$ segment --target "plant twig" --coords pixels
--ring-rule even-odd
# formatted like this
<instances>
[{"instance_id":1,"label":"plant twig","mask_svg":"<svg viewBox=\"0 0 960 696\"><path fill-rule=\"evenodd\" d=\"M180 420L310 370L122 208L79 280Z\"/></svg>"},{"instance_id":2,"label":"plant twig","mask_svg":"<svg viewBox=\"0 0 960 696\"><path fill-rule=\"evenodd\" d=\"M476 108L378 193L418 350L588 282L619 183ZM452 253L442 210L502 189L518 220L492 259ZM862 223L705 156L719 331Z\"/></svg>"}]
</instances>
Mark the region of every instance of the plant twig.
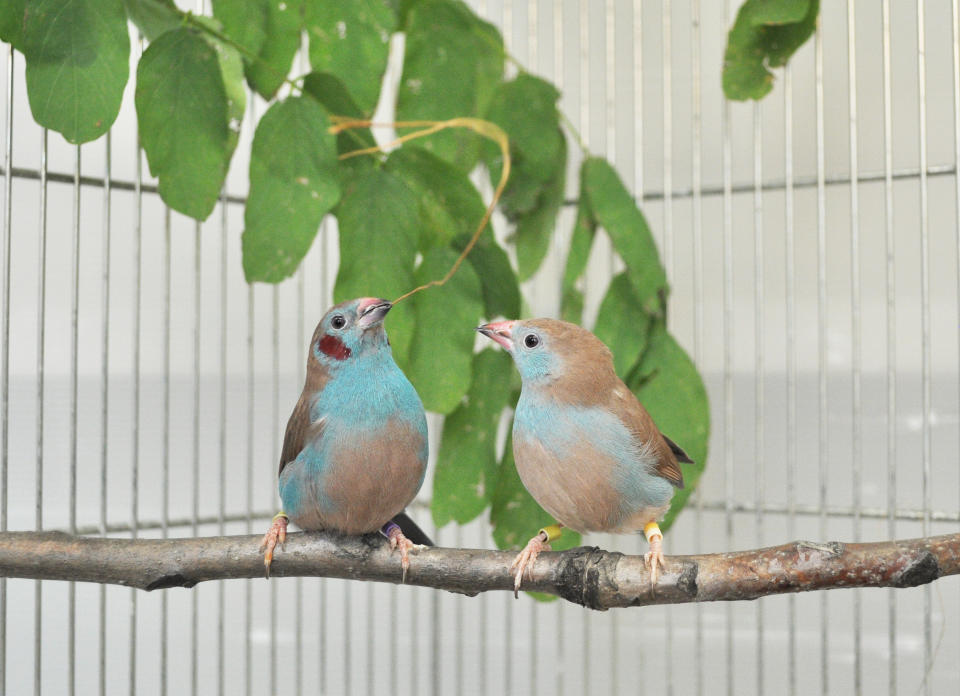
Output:
<instances>
[{"instance_id":1,"label":"plant twig","mask_svg":"<svg viewBox=\"0 0 960 696\"><path fill-rule=\"evenodd\" d=\"M434 279L409 291L391 302L395 304L421 291L431 287L444 285L456 272L474 247L488 223L497 204L507 184L511 168L511 162L508 137L502 129L492 122L477 118L467 117L460 117L442 121L421 120L379 124L369 120L350 119L333 116L334 125L330 129L335 135L348 129L388 126L396 128L418 128L421 129L398 137L389 143L365 148L341 154L340 159L381 152L414 139L427 136L449 128L467 128L495 142L500 148L503 158L500 178L490 202L476 230L447 273L440 279Z\"/></svg>"},{"instance_id":2,"label":"plant twig","mask_svg":"<svg viewBox=\"0 0 960 696\"><path fill-rule=\"evenodd\" d=\"M860 544L798 542L757 550L704 555L667 557L665 571L653 588L643 558L586 547L542 554L536 562L531 580L525 581L524 589L555 595L593 609L693 602L747 600L776 594L854 587L912 587L960 573L960 533L920 539ZM0 534L0 577L48 579L115 584L148 590L191 586L210 580L264 577L259 535L178 539L115 539L73 536L57 532L9 532ZM290 534L285 550L276 554L271 571L273 577L327 577L401 583L400 561L380 535L345 537L326 533ZM494 590L513 591L513 578L508 571L514 552L430 547L413 552L406 584L470 594Z\"/></svg>"}]
</instances>

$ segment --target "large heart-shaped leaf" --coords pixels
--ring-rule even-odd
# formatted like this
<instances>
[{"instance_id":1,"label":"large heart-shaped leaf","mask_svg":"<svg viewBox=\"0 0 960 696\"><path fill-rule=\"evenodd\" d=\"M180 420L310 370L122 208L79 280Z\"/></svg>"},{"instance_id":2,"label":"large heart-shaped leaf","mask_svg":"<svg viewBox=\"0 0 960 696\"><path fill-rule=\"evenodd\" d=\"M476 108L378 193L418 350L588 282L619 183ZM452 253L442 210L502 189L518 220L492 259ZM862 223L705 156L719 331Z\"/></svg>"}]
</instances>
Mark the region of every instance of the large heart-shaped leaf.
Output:
<instances>
[{"instance_id":1,"label":"large heart-shaped leaf","mask_svg":"<svg viewBox=\"0 0 960 696\"><path fill-rule=\"evenodd\" d=\"M325 111L315 100L307 97L292 97L272 106L258 124L251 152L249 193L245 213L245 227L242 240L244 270L248 281L279 282L294 272L309 249L323 217L339 200L340 194L334 137L328 132L329 120Z\"/></svg>"},{"instance_id":2,"label":"large heart-shaped leaf","mask_svg":"<svg viewBox=\"0 0 960 696\"><path fill-rule=\"evenodd\" d=\"M29 103L35 120L41 125L59 132L71 143L89 142L107 132L118 115L129 72L130 45L125 11L122 0L31 0L27 3L20 41L26 60L26 79Z\"/></svg>"},{"instance_id":3,"label":"large heart-shaped leaf","mask_svg":"<svg viewBox=\"0 0 960 696\"><path fill-rule=\"evenodd\" d=\"M213 16L221 23L224 33L248 52L255 56L259 54L267 37L267 28L271 9L268 0L213 0ZM248 57L245 61L249 62L253 59Z\"/></svg>"},{"instance_id":4,"label":"large heart-shaped leaf","mask_svg":"<svg viewBox=\"0 0 960 696\"><path fill-rule=\"evenodd\" d=\"M416 316L416 330L406 366L406 374L417 390L427 411L448 414L457 407L470 385L471 362L475 337L474 328L483 314L480 281L471 265L464 263L442 288L430 288L413 296L410 301L414 304ZM456 260L457 254L450 248L438 248L427 252L415 275L416 284L421 285L444 276Z\"/></svg>"},{"instance_id":5,"label":"large heart-shaped leaf","mask_svg":"<svg viewBox=\"0 0 960 696\"><path fill-rule=\"evenodd\" d=\"M251 87L266 99L271 99L286 79L291 67L292 61L300 46L300 39L305 13L304 0L267 0L267 14L265 28L265 36L260 50L255 59L248 59L245 68L247 79Z\"/></svg>"},{"instance_id":6,"label":"large heart-shaped leaf","mask_svg":"<svg viewBox=\"0 0 960 696\"><path fill-rule=\"evenodd\" d=\"M398 94L397 119L402 121L419 120L442 120L456 117L479 116L485 114L495 88L503 74L503 46L499 32L490 24L479 19L464 4L450 0L421 0L410 7L406 13L404 67ZM477 161L480 139L475 133L462 129L449 129L411 144L431 151L465 171L471 170Z\"/></svg>"},{"instance_id":7,"label":"large heart-shaped leaf","mask_svg":"<svg viewBox=\"0 0 960 696\"><path fill-rule=\"evenodd\" d=\"M396 15L387 0L352 0L348 2L312 2L307 4L306 27L308 33L310 62L313 70L335 74L345 85L366 116L371 114L377 103L388 54L390 37L396 27Z\"/></svg>"},{"instance_id":8,"label":"large heart-shaped leaf","mask_svg":"<svg viewBox=\"0 0 960 696\"><path fill-rule=\"evenodd\" d=\"M169 206L199 220L205 219L216 205L236 140L236 134L230 127L231 109L236 109L236 101L229 98L217 49L196 30L185 27L164 33L147 48L139 63L135 98L141 140L152 174L158 178L160 195Z\"/></svg>"},{"instance_id":9,"label":"large heart-shaped leaf","mask_svg":"<svg viewBox=\"0 0 960 696\"><path fill-rule=\"evenodd\" d=\"M629 276L642 306L649 314L658 314L661 306L661 297L667 288L666 274L660 263L658 250L646 220L611 164L599 158L590 158L584 163L583 188L589 199L590 209L595 219L608 233L616 250L627 266Z\"/></svg>"},{"instance_id":10,"label":"large heart-shaped leaf","mask_svg":"<svg viewBox=\"0 0 960 696\"><path fill-rule=\"evenodd\" d=\"M651 319L643 310L627 274L623 272L613 278L601 303L596 323L592 332L612 350L616 372L622 379L626 377L630 369L637 361L646 344L647 336Z\"/></svg>"}]
</instances>

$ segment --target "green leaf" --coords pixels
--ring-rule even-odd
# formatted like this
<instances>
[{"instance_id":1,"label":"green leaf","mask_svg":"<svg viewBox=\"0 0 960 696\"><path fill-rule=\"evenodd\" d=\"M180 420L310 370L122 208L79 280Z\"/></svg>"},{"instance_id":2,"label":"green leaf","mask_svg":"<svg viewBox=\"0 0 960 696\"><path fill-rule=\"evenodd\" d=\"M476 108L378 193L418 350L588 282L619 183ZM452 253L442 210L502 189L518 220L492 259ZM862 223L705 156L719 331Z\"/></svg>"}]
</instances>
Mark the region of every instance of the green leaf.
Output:
<instances>
[{"instance_id":1,"label":"green leaf","mask_svg":"<svg viewBox=\"0 0 960 696\"><path fill-rule=\"evenodd\" d=\"M9 0L0 7L0 40L10 43L15 49L22 51L22 32L27 0Z\"/></svg>"},{"instance_id":2,"label":"green leaf","mask_svg":"<svg viewBox=\"0 0 960 696\"><path fill-rule=\"evenodd\" d=\"M516 225L515 239L519 277L521 281L528 279L540 266L549 249L549 242L565 192L566 142L559 125L559 117L556 105L559 93L553 85L523 72L513 80L501 84L494 95L486 118L500 126L510 139L511 173L499 205L508 219ZM499 147L486 140L482 151L493 185L498 183L502 172L503 156Z\"/></svg>"},{"instance_id":3,"label":"green leaf","mask_svg":"<svg viewBox=\"0 0 960 696\"><path fill-rule=\"evenodd\" d=\"M491 505L490 521L493 526L493 539L500 549L521 548L543 527L555 523L554 519L538 505L523 485L513 461L512 436L507 441L504 455L499 467L497 485ZM551 544L554 550L562 550L580 545L582 535L566 528L560 538Z\"/></svg>"},{"instance_id":4,"label":"green leaf","mask_svg":"<svg viewBox=\"0 0 960 696\"><path fill-rule=\"evenodd\" d=\"M457 117L484 116L495 88L503 73L503 41L495 27L479 19L462 2L451 0L420 0L407 11L405 30L406 35L403 73L398 92L397 120L442 120ZM434 135L411 142L411 146L422 147L455 164L464 171L470 171L477 162L481 137L465 129L448 129Z\"/></svg>"},{"instance_id":5,"label":"green leaf","mask_svg":"<svg viewBox=\"0 0 960 696\"><path fill-rule=\"evenodd\" d=\"M483 218L486 208L477 190L464 172L424 149L406 147L392 152L386 163L387 169L397 174L414 192L420 201L421 229L419 248L422 253L434 248L451 244L456 251L461 252ZM520 295L518 283L505 251L495 242L489 223L467 259L480 277L486 316L490 318L497 316L517 317L520 310Z\"/></svg>"},{"instance_id":6,"label":"green leaf","mask_svg":"<svg viewBox=\"0 0 960 696\"><path fill-rule=\"evenodd\" d=\"M306 76L303 85L304 93L317 99L329 113L361 119L365 117L342 82L334 74L313 72ZM337 135L337 153L341 154L374 146L375 142L371 131L367 128L345 130ZM344 179L372 169L378 162L377 156L363 155L340 160L339 165Z\"/></svg>"},{"instance_id":7,"label":"green leaf","mask_svg":"<svg viewBox=\"0 0 960 696\"><path fill-rule=\"evenodd\" d=\"M471 384L466 399L444 420L443 433L435 472L431 508L435 524L442 526L453 520L463 525L476 518L488 505L496 483L496 436L501 414L510 396L510 374L513 369L512 360L505 351L486 349L473 356Z\"/></svg>"},{"instance_id":8,"label":"green leaf","mask_svg":"<svg viewBox=\"0 0 960 696\"><path fill-rule=\"evenodd\" d=\"M675 492L670 509L660 525L664 532L670 527L696 487L706 463L709 434L709 405L705 388L697 369L687 354L667 331L662 322L657 321L651 329L648 344L635 375L630 384L631 388L652 416L659 429L687 452L694 464L681 463L685 487Z\"/></svg>"},{"instance_id":9,"label":"green leaf","mask_svg":"<svg viewBox=\"0 0 960 696\"><path fill-rule=\"evenodd\" d=\"M176 6L173 0L123 0L129 18L148 41L152 41L165 32L175 29L183 25L184 15Z\"/></svg>"},{"instance_id":10,"label":"green leaf","mask_svg":"<svg viewBox=\"0 0 960 696\"><path fill-rule=\"evenodd\" d=\"M539 269L549 249L549 243L555 226L557 215L564 201L566 147L565 141L561 138L562 166L554 170L553 177L541 190L536 207L516 217L516 229L514 241L516 246L518 266L518 274L521 281L527 280Z\"/></svg>"},{"instance_id":11,"label":"green leaf","mask_svg":"<svg viewBox=\"0 0 960 696\"><path fill-rule=\"evenodd\" d=\"M414 192L420 200L422 226L419 248L423 253L432 248L448 245L458 235L472 236L484 215L485 207L479 193L464 172L433 154L420 148L404 147L391 153L386 163L387 169L396 173Z\"/></svg>"},{"instance_id":12,"label":"green leaf","mask_svg":"<svg viewBox=\"0 0 960 696\"><path fill-rule=\"evenodd\" d=\"M336 211L339 225L340 261L333 299L338 302L357 297L372 296L393 299L414 287L414 266L419 230L418 201L412 192L394 175L381 169L374 169L351 179L344 189L343 197ZM414 317L412 298L394 307L387 316L386 323L396 361L402 368L407 364L413 335Z\"/></svg>"},{"instance_id":13,"label":"green leaf","mask_svg":"<svg viewBox=\"0 0 960 696\"><path fill-rule=\"evenodd\" d=\"M293 273L310 247L323 217L338 202L340 195L334 139L328 132L329 119L321 106L309 98L291 97L270 107L257 126L251 150L249 195L245 210L245 227L242 238L243 264L247 281L279 282Z\"/></svg>"},{"instance_id":14,"label":"green leaf","mask_svg":"<svg viewBox=\"0 0 960 696\"><path fill-rule=\"evenodd\" d=\"M248 60L245 69L247 80L251 87L266 99L271 99L286 79L291 67L292 61L300 46L300 35L304 19L304 0L267 0L267 19L265 27L265 38L256 60Z\"/></svg>"},{"instance_id":15,"label":"green leaf","mask_svg":"<svg viewBox=\"0 0 960 696\"><path fill-rule=\"evenodd\" d=\"M125 11L121 0L74 0L66 4L63 0L29 0L20 39L26 61L26 78L29 102L34 118L40 125L59 132L71 143L89 142L107 132L118 115L129 72L130 45Z\"/></svg>"},{"instance_id":16,"label":"green leaf","mask_svg":"<svg viewBox=\"0 0 960 696\"><path fill-rule=\"evenodd\" d=\"M514 221L521 215L542 207L543 189L552 187L560 171L565 169L566 161L565 139L560 127L556 104L560 94L554 85L523 72L513 80L501 84L494 96L486 118L500 126L509 137L511 160L511 173L500 204L507 218ZM486 140L483 149L484 161L488 168L492 185L497 186L501 176L503 157L499 146Z\"/></svg>"},{"instance_id":17,"label":"green leaf","mask_svg":"<svg viewBox=\"0 0 960 696\"><path fill-rule=\"evenodd\" d=\"M269 0L213 0L213 15L221 24L226 35L254 56L259 54L267 37L267 27L269 19ZM246 58L247 63L251 59Z\"/></svg>"},{"instance_id":18,"label":"green leaf","mask_svg":"<svg viewBox=\"0 0 960 696\"><path fill-rule=\"evenodd\" d=\"M772 90L774 77L768 68L783 66L798 48L803 45L815 30L819 8L819 0L747 0L740 8L734 25L729 32L723 67L723 87L726 98L736 100L761 99Z\"/></svg>"},{"instance_id":19,"label":"green leaf","mask_svg":"<svg viewBox=\"0 0 960 696\"><path fill-rule=\"evenodd\" d=\"M309 37L309 55L313 70L333 73L343 82L367 116L372 113L377 103L388 54L390 37L396 27L396 14L385 0L352 0L348 2L312 2L307 5L306 27Z\"/></svg>"},{"instance_id":20,"label":"green leaf","mask_svg":"<svg viewBox=\"0 0 960 696\"><path fill-rule=\"evenodd\" d=\"M658 251L647 222L612 166L604 160L590 157L584 164L583 184L595 219L608 233L616 250L627 266L628 273L642 307L648 314L657 315L661 313L662 295L668 290L665 272L660 263Z\"/></svg>"},{"instance_id":21,"label":"green leaf","mask_svg":"<svg viewBox=\"0 0 960 696\"><path fill-rule=\"evenodd\" d=\"M582 165L580 173L580 194L576 218L572 235L562 284L561 317L565 320L577 324L581 323L584 300L583 292L577 287L578 283L586 268L595 235L596 223L591 209L584 182L586 167Z\"/></svg>"},{"instance_id":22,"label":"green leaf","mask_svg":"<svg viewBox=\"0 0 960 696\"><path fill-rule=\"evenodd\" d=\"M416 330L405 371L419 394L426 410L446 414L457 408L470 385L470 373L475 334L473 330L483 313L479 278L471 265L464 263L444 286L426 290L412 297L416 316ZM415 275L416 286L444 276L456 260L457 254L450 248L438 248L427 252Z\"/></svg>"},{"instance_id":23,"label":"green leaf","mask_svg":"<svg viewBox=\"0 0 960 696\"><path fill-rule=\"evenodd\" d=\"M244 83L243 62L239 51L231 45L209 34L202 34L203 38L216 50L227 101L228 126L230 133L228 140L228 151L231 155L238 142L240 128L246 108L246 91ZM217 19L201 16L195 17L195 21L208 26L219 32L223 30Z\"/></svg>"},{"instance_id":24,"label":"green leaf","mask_svg":"<svg viewBox=\"0 0 960 696\"><path fill-rule=\"evenodd\" d=\"M506 252L493 238L491 233L485 232L467 258L480 278L484 302L484 316L490 319L497 317L517 318L521 313L521 297L517 277L512 268ZM457 249L462 251L463 245L456 245Z\"/></svg>"},{"instance_id":25,"label":"green leaf","mask_svg":"<svg viewBox=\"0 0 960 696\"><path fill-rule=\"evenodd\" d=\"M230 129L230 104L220 66L220 52L196 31L187 27L163 33L144 53L138 67L135 98L141 142L146 153L151 173L159 179L159 193L169 206L198 220L207 218L217 202L236 140L235 132Z\"/></svg>"},{"instance_id":26,"label":"green leaf","mask_svg":"<svg viewBox=\"0 0 960 696\"><path fill-rule=\"evenodd\" d=\"M625 378L645 347L651 319L642 309L632 285L626 272L622 272L613 278L599 309L597 320L593 332L613 353L615 369L618 375Z\"/></svg>"}]
</instances>

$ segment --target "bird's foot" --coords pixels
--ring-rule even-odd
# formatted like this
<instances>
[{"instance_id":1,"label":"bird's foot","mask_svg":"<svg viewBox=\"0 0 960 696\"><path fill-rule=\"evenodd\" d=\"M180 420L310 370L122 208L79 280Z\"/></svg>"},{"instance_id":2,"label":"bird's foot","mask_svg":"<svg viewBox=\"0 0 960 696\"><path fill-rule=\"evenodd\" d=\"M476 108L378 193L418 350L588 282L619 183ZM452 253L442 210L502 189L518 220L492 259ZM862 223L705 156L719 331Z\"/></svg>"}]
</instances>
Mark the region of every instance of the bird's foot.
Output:
<instances>
[{"instance_id":1,"label":"bird's foot","mask_svg":"<svg viewBox=\"0 0 960 696\"><path fill-rule=\"evenodd\" d=\"M645 525L644 532L650 546L650 550L644 555L645 562L650 567L651 584L656 585L659 574L659 569L664 568L665 564L662 549L662 543L663 535L655 521Z\"/></svg>"},{"instance_id":2,"label":"bird's foot","mask_svg":"<svg viewBox=\"0 0 960 696\"><path fill-rule=\"evenodd\" d=\"M417 546L405 536L400 527L391 521L385 525L382 531L389 540L391 550L399 550L401 557L402 578L400 582L405 583L406 576L410 565L409 558L409 552Z\"/></svg>"},{"instance_id":3,"label":"bird's foot","mask_svg":"<svg viewBox=\"0 0 960 696\"><path fill-rule=\"evenodd\" d=\"M540 531L535 537L531 538L525 547L515 558L510 567L510 572L514 574L514 593L516 599L525 573L527 577L532 580L532 570L535 560L542 551L551 549L546 532Z\"/></svg>"},{"instance_id":4,"label":"bird's foot","mask_svg":"<svg viewBox=\"0 0 960 696\"><path fill-rule=\"evenodd\" d=\"M259 550L264 553L264 564L266 577L270 578L270 569L273 558L273 551L279 542L281 548L285 548L286 532L289 518L284 512L280 512L273 518L272 525L263 537Z\"/></svg>"}]
</instances>

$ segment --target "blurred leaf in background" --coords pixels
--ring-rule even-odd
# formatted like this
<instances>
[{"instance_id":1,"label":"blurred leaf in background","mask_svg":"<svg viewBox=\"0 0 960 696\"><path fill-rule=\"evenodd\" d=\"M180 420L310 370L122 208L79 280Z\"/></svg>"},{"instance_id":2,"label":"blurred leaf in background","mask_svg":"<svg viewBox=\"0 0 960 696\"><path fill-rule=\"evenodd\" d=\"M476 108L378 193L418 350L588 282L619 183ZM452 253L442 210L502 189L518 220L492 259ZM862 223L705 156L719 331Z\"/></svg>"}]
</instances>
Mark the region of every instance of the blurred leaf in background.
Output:
<instances>
[{"instance_id":1,"label":"blurred leaf in background","mask_svg":"<svg viewBox=\"0 0 960 696\"><path fill-rule=\"evenodd\" d=\"M724 58L722 84L725 96L733 100L761 99L773 89L774 76L769 69L785 65L796 50L806 42L815 30L819 8L819 0L747 0L739 9L734 26L730 29Z\"/></svg>"}]
</instances>

